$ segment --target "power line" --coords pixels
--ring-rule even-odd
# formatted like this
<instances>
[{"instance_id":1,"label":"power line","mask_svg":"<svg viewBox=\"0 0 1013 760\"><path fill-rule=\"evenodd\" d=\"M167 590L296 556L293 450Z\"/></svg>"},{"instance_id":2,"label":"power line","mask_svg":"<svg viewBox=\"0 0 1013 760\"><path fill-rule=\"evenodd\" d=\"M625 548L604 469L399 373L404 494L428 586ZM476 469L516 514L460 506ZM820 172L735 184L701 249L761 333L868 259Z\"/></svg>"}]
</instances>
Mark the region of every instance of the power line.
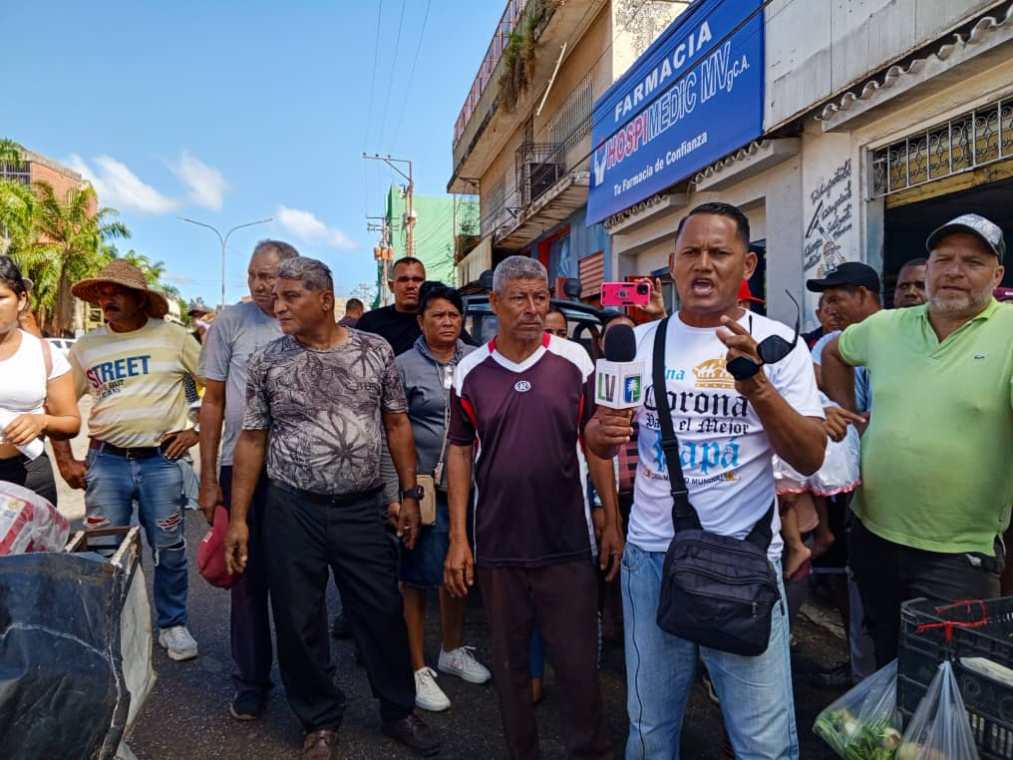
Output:
<instances>
[{"instance_id":1,"label":"power line","mask_svg":"<svg viewBox=\"0 0 1013 760\"><path fill-rule=\"evenodd\" d=\"M391 93L394 88L397 58L400 48L400 43L406 7L406 0L402 0L402 5L396 38L393 50L394 52L391 68L390 81L387 89L384 108L382 112L380 126L380 146L382 147L384 141L383 138L385 131L387 114L389 107Z\"/></svg>"},{"instance_id":2,"label":"power line","mask_svg":"<svg viewBox=\"0 0 1013 760\"><path fill-rule=\"evenodd\" d=\"M396 126L390 148L396 148L399 134L407 109L408 98L411 92L415 70L420 54L422 47L432 0L427 0L426 7L415 55L411 66L407 82L405 94L402 101L401 113Z\"/></svg>"},{"instance_id":3,"label":"power line","mask_svg":"<svg viewBox=\"0 0 1013 760\"><path fill-rule=\"evenodd\" d=\"M378 7L376 30L374 48L374 57L369 94L369 105L365 127L363 146L365 152L368 142L371 124L376 76L378 66L380 30L381 26L382 10L383 0L379 0ZM368 201L368 179L367 168L364 162L363 167L363 202L364 214L366 213Z\"/></svg>"}]
</instances>

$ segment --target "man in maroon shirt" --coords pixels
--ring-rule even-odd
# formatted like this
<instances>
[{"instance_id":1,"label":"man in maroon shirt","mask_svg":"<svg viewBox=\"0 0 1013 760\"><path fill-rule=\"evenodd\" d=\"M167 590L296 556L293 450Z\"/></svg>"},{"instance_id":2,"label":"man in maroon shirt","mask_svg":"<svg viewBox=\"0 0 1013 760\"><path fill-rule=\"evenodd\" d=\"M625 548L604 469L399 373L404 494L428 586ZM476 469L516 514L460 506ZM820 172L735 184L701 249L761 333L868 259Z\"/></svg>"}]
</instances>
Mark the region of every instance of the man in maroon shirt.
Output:
<instances>
[{"instance_id":1,"label":"man in maroon shirt","mask_svg":"<svg viewBox=\"0 0 1013 760\"><path fill-rule=\"evenodd\" d=\"M536 618L565 699L561 703L565 741L570 758L612 758L603 720L597 666L597 585L577 456L581 433L593 410L594 365L581 345L544 333L550 297L545 268L536 260L514 255L497 266L490 301L500 323L497 338L465 357L458 366L452 388L448 464L451 535L444 580L452 593L463 597L478 575L491 631L492 663L510 758L538 758L539 752L528 660L532 628ZM614 511L610 510L602 534L600 565L617 567L622 544ZM470 547L466 527L473 456L475 464L474 536Z\"/></svg>"}]
</instances>

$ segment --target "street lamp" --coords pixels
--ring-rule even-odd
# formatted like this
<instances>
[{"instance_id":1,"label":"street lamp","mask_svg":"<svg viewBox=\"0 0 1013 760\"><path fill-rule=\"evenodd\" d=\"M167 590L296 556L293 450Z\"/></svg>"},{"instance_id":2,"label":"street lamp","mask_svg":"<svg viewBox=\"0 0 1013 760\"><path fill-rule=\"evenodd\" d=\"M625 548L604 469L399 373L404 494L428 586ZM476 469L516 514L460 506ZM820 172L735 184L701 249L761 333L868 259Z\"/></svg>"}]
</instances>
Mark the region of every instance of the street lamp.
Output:
<instances>
[{"instance_id":1,"label":"street lamp","mask_svg":"<svg viewBox=\"0 0 1013 760\"><path fill-rule=\"evenodd\" d=\"M232 233L242 228L263 224L273 221L273 218L267 218L238 225L228 230L224 236L216 227L202 222L187 218L179 217L179 220L212 230L219 238L221 245L221 301L220 306L224 308L226 296L226 250L228 240Z\"/></svg>"}]
</instances>

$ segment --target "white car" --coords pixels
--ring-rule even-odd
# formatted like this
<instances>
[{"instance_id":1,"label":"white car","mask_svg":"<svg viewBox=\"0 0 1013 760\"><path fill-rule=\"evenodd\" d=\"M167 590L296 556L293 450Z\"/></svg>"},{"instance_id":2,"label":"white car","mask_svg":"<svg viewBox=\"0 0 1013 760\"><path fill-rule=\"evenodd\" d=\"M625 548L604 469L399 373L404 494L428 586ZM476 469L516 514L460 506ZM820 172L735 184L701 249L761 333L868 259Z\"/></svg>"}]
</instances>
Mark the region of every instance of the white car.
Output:
<instances>
[{"instance_id":1,"label":"white car","mask_svg":"<svg viewBox=\"0 0 1013 760\"><path fill-rule=\"evenodd\" d=\"M46 338L47 342L54 348L60 351L64 357L67 357L71 348L75 342L75 339L61 338Z\"/></svg>"}]
</instances>

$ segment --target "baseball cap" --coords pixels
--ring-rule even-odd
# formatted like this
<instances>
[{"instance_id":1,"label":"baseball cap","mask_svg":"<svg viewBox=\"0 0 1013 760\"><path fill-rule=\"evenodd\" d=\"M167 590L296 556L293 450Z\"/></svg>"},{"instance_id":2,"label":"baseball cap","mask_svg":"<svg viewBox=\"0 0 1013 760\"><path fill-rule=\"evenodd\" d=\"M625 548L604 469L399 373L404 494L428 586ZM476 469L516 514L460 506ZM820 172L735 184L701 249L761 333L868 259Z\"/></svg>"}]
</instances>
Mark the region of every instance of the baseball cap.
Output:
<instances>
[{"instance_id":1,"label":"baseball cap","mask_svg":"<svg viewBox=\"0 0 1013 760\"><path fill-rule=\"evenodd\" d=\"M932 232L926 241L926 248L929 254L944 236L956 232L967 232L980 238L998 258L1001 264L1005 256L1006 248L1003 232L999 226L979 214L969 213L958 216Z\"/></svg>"},{"instance_id":2,"label":"baseball cap","mask_svg":"<svg viewBox=\"0 0 1013 760\"><path fill-rule=\"evenodd\" d=\"M748 280L743 279L739 288L737 300L742 301L748 301L756 303L763 304L765 300L753 295L749 286Z\"/></svg>"},{"instance_id":3,"label":"baseball cap","mask_svg":"<svg viewBox=\"0 0 1013 760\"><path fill-rule=\"evenodd\" d=\"M870 266L860 262L844 262L827 271L825 276L821 279L810 279L806 281L806 286L809 291L816 292L822 292L832 288L846 286L862 286L875 293L879 293L881 288L879 274Z\"/></svg>"}]
</instances>

